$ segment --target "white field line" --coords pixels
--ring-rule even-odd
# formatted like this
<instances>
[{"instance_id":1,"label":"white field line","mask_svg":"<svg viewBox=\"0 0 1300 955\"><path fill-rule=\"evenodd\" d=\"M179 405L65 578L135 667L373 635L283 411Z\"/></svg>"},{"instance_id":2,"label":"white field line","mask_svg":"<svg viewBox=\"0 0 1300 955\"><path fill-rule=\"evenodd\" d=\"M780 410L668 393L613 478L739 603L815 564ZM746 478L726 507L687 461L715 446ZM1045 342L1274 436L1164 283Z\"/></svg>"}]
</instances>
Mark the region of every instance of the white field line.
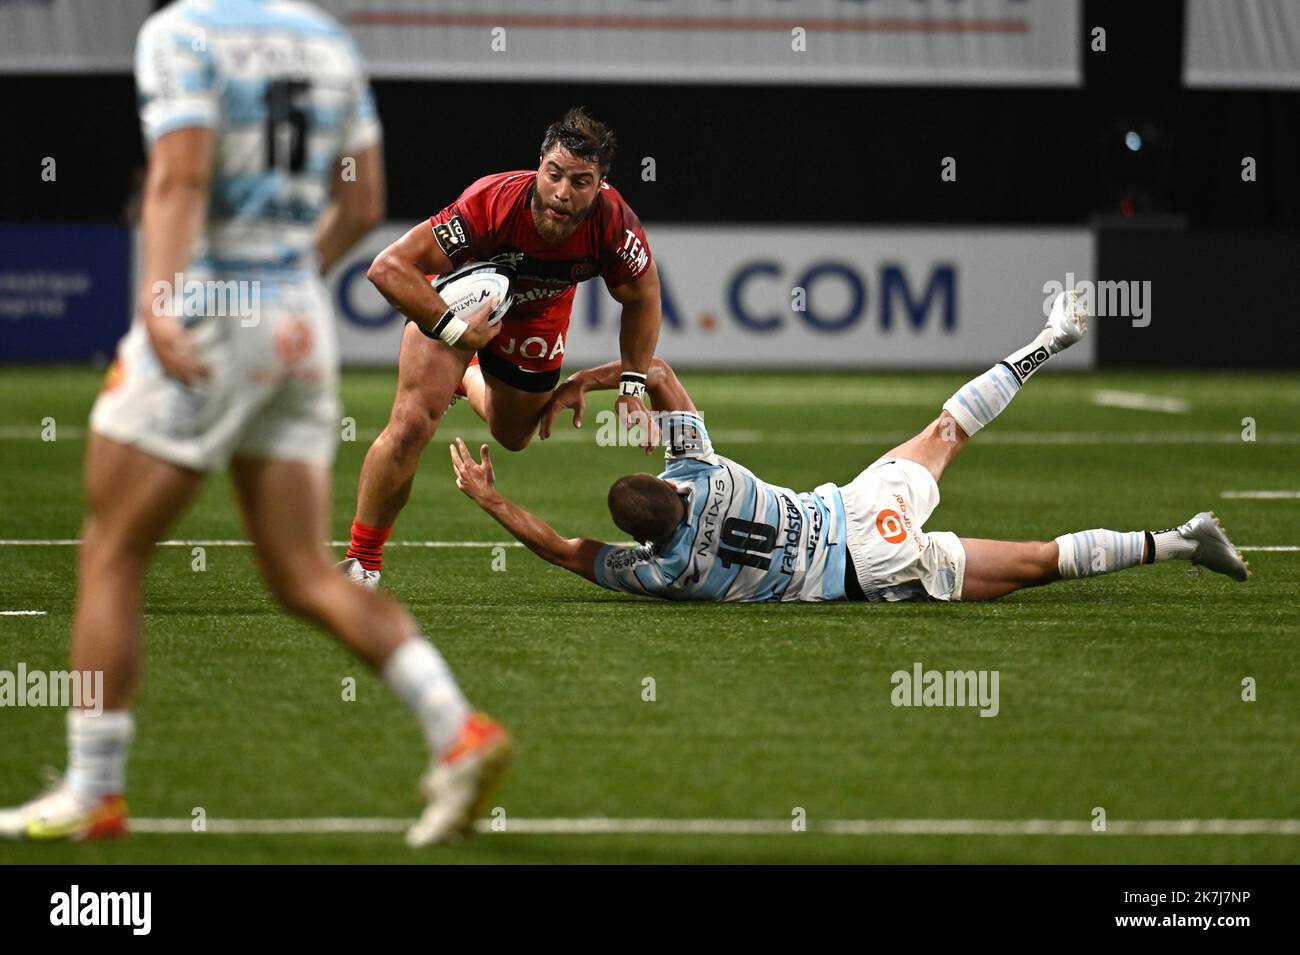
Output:
<instances>
[{"instance_id":1,"label":"white field line","mask_svg":"<svg viewBox=\"0 0 1300 955\"><path fill-rule=\"evenodd\" d=\"M1221 498L1228 499L1271 500L1300 499L1300 490L1255 490L1251 491L1221 491Z\"/></svg>"},{"instance_id":2,"label":"white field line","mask_svg":"<svg viewBox=\"0 0 1300 955\"><path fill-rule=\"evenodd\" d=\"M404 540L390 540L385 544L385 548L398 547L432 549L464 549L504 547L521 548L523 544L516 540L472 541L427 540L422 541ZM170 547L251 547L251 541L234 539L197 539L193 540L168 540L159 542L157 546ZM0 539L0 546L78 546L82 542L78 539ZM1241 552L1264 552L1287 553L1300 552L1300 545L1238 546ZM350 545L350 540L334 540L326 543L332 547L345 547ZM614 541L617 546L633 546L631 541Z\"/></svg>"},{"instance_id":3,"label":"white field line","mask_svg":"<svg viewBox=\"0 0 1300 955\"><path fill-rule=\"evenodd\" d=\"M1097 406L1175 414L1186 414L1190 409L1190 404L1185 400L1179 398L1160 396L1136 392L1103 389L1092 392L1092 404Z\"/></svg>"},{"instance_id":4,"label":"white field line","mask_svg":"<svg viewBox=\"0 0 1300 955\"><path fill-rule=\"evenodd\" d=\"M1112 835L1133 836L1271 835L1300 835L1300 819L1212 819L1108 820L1105 833L1096 833L1087 820L909 819L873 819L808 821L808 832L839 836L887 836L891 835L1062 836ZM683 819L590 817L586 818L505 818L503 831L494 830L492 819L476 822L476 831L486 834L542 834L567 835L618 834L672 835L796 835L789 820L687 818ZM290 819L207 819L205 834L252 835L358 834L403 832L415 820L390 818L319 817ZM176 834L192 832L191 818L134 818L129 822L133 832L149 834Z\"/></svg>"},{"instance_id":5,"label":"white field line","mask_svg":"<svg viewBox=\"0 0 1300 955\"><path fill-rule=\"evenodd\" d=\"M1062 431L982 432L978 438L979 445L1053 446L1130 445L1232 445L1244 443L1240 431L1162 431L1158 432ZM911 433L900 431L767 431L756 429L718 429L710 434L721 451L730 445L769 444L862 446L882 446L882 451L912 437ZM591 422L579 432L567 426L555 430L549 442L596 445L598 426ZM1300 432L1257 433L1253 443L1275 445L1300 444ZM33 426L0 428L0 439L40 440L40 429ZM460 429L444 428L443 438L462 436L469 442L490 441L490 433L480 428ZM77 440L85 436L81 428L65 428L58 431L58 440ZM356 443L372 440L379 432L367 431L358 434Z\"/></svg>"},{"instance_id":6,"label":"white field line","mask_svg":"<svg viewBox=\"0 0 1300 955\"><path fill-rule=\"evenodd\" d=\"M47 611L33 610L4 610L0 612L0 616L43 616L47 615Z\"/></svg>"}]
</instances>

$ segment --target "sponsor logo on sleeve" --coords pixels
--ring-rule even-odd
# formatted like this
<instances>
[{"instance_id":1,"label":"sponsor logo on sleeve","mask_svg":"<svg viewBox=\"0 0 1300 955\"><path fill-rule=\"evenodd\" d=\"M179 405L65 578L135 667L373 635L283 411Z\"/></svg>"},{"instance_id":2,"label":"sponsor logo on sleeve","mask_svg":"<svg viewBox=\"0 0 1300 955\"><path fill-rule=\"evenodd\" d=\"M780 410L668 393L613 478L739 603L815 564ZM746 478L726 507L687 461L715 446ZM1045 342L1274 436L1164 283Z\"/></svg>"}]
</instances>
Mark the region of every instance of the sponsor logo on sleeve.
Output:
<instances>
[{"instance_id":1,"label":"sponsor logo on sleeve","mask_svg":"<svg viewBox=\"0 0 1300 955\"><path fill-rule=\"evenodd\" d=\"M616 249L616 256L627 265L633 277L639 276L648 264L649 252L635 233L629 229L624 229L624 242Z\"/></svg>"},{"instance_id":2,"label":"sponsor logo on sleeve","mask_svg":"<svg viewBox=\"0 0 1300 955\"><path fill-rule=\"evenodd\" d=\"M678 456L703 452L703 441L695 424L689 421L678 419L670 419L665 430L668 432L668 443L672 455Z\"/></svg>"},{"instance_id":3,"label":"sponsor logo on sleeve","mask_svg":"<svg viewBox=\"0 0 1300 955\"><path fill-rule=\"evenodd\" d=\"M444 223L436 224L433 228L434 235L442 251L448 258L452 258L454 253L467 249L467 239L462 221L458 214Z\"/></svg>"}]
</instances>

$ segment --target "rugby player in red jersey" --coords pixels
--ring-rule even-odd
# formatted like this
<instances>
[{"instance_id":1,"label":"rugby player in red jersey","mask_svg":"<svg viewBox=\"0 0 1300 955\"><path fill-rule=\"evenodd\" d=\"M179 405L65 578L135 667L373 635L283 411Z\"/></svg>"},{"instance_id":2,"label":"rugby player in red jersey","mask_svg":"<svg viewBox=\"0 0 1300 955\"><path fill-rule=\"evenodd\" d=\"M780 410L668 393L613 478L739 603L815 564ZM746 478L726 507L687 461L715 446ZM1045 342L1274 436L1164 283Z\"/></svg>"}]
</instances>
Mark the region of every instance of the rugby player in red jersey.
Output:
<instances>
[{"instance_id":1,"label":"rugby player in red jersey","mask_svg":"<svg viewBox=\"0 0 1300 955\"><path fill-rule=\"evenodd\" d=\"M377 256L367 275L388 301L408 318L400 350L398 387L388 424L369 449L362 469L350 546L342 566L351 578L371 587L378 586L384 544L410 494L419 459L463 381L465 394L501 446L517 451L528 445L559 378L576 284L600 276L622 308L620 342L622 372L617 407L626 424L645 412L644 388L657 343L661 315L658 274L639 220L606 178L616 145L613 133L579 107L545 130L538 169L494 174L478 180L441 212L412 229ZM428 279L472 261L496 261L516 269L513 303L498 326L487 325L490 309L481 309L466 322L446 316L447 307ZM653 451L658 436L643 428L646 453ZM430 337L420 326L440 330L439 338Z\"/></svg>"}]
</instances>

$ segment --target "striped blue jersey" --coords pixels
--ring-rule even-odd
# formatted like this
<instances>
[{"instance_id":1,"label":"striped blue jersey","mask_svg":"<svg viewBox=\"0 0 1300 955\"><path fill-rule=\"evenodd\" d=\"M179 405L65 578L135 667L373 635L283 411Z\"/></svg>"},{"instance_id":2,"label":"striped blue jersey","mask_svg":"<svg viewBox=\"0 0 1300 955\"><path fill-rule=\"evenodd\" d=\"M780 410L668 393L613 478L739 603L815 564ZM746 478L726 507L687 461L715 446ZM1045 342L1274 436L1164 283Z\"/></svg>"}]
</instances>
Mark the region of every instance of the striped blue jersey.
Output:
<instances>
[{"instance_id":1,"label":"striped blue jersey","mask_svg":"<svg viewBox=\"0 0 1300 955\"><path fill-rule=\"evenodd\" d=\"M846 544L844 507L838 487L827 483L805 494L765 482L743 466L715 453L702 417L693 413L673 412L661 421L666 448L663 478L677 487L686 507L686 518L668 543L626 547L607 545L598 552L594 567L597 582L608 589L675 600L722 601L823 601L844 599Z\"/></svg>"},{"instance_id":2,"label":"striped blue jersey","mask_svg":"<svg viewBox=\"0 0 1300 955\"><path fill-rule=\"evenodd\" d=\"M290 0L179 0L146 20L138 36L135 65L141 120L148 143L178 128L200 126L215 129L216 143L207 229L191 267L219 272L314 272L314 233L317 220L329 202L334 176L347 174L339 161L378 143L381 133L365 70L351 39L333 19L312 4Z\"/></svg>"}]
</instances>

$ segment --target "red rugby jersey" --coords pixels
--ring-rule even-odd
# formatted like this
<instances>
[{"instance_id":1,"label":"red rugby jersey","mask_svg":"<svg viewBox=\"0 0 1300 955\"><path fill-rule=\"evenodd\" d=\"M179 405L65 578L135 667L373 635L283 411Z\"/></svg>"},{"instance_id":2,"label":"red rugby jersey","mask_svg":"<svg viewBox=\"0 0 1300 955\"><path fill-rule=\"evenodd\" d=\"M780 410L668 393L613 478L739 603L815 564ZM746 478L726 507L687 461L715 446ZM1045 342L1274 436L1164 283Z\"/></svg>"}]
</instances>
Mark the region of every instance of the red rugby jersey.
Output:
<instances>
[{"instance_id":1,"label":"red rugby jersey","mask_svg":"<svg viewBox=\"0 0 1300 955\"><path fill-rule=\"evenodd\" d=\"M576 283L600 276L613 288L642 276L652 258L640 221L615 188L606 182L601 184L591 214L559 245L545 243L534 224L530 204L536 170L499 173L481 178L468 187L457 200L429 220L437 242L456 267L470 261L495 261L511 264L517 271L513 303L503 320L504 328L488 347L516 365L537 371L557 369L562 361L563 344L555 339L566 334ZM524 349L524 341L545 340L545 350L536 344Z\"/></svg>"}]
</instances>

